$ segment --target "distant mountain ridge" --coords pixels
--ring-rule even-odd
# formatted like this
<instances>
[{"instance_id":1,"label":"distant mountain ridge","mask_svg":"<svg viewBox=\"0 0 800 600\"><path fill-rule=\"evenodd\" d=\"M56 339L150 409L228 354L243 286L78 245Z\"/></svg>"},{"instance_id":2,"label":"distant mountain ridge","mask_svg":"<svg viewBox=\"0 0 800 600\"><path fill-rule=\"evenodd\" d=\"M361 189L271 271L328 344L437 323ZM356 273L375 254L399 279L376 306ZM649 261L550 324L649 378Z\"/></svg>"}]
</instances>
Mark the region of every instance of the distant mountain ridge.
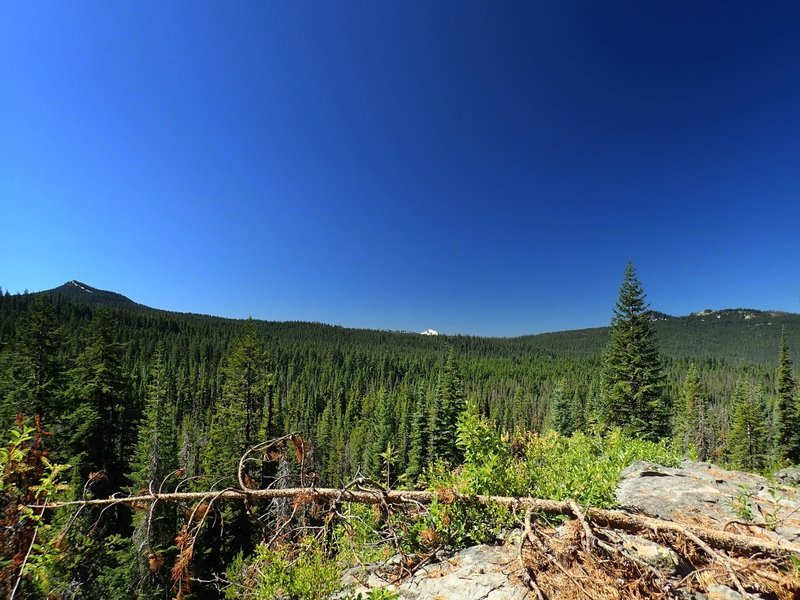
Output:
<instances>
[{"instance_id":1,"label":"distant mountain ridge","mask_svg":"<svg viewBox=\"0 0 800 600\"><path fill-rule=\"evenodd\" d=\"M716 357L739 363L746 362L768 363L775 359L781 329L785 328L789 340L800 340L800 314L787 312L741 308L727 308L716 310L708 309L682 316L676 316L653 310L648 313L655 329L662 353L667 357L684 358ZM308 322L279 322L263 321L265 326L274 330L288 328L316 336L332 336L363 334L394 344L417 344L410 339L415 338L422 344L490 345L498 352L519 356L533 353L542 356L599 359L608 340L608 326L525 335L508 338L481 337L466 335L432 335L431 330L424 335L411 331L366 330ZM208 315L197 315L153 308L140 304L117 292L98 289L77 280L71 280L56 288L37 293L58 296L71 302L125 309L142 310L168 314L172 319L199 318L226 321L230 319ZM800 362L799 353L794 362Z\"/></svg>"},{"instance_id":2,"label":"distant mountain ridge","mask_svg":"<svg viewBox=\"0 0 800 600\"><path fill-rule=\"evenodd\" d=\"M132 307L149 308L137 303L125 296L116 292L98 289L76 280L70 280L62 285L52 289L43 291L37 293L59 296L69 300L94 305L121 307Z\"/></svg>"}]
</instances>

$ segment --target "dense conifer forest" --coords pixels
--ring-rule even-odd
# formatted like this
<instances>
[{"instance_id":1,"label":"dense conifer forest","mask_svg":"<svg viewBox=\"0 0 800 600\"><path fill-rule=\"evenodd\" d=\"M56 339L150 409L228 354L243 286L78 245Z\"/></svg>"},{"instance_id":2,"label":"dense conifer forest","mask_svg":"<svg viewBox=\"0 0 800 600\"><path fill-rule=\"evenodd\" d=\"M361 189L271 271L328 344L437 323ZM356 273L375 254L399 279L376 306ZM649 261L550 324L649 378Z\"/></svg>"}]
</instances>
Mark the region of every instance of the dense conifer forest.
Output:
<instances>
[{"instance_id":1,"label":"dense conifer forest","mask_svg":"<svg viewBox=\"0 0 800 600\"><path fill-rule=\"evenodd\" d=\"M98 498L181 484L186 491L220 489L236 484L237 465L248 447L298 431L304 443L303 470L316 484L337 487L361 476L395 487L427 485L433 476L463 463L470 444L459 443L467 426L487 426L498 440L530 439L531 434L600 435L619 427L621 434L670 445L680 454L762 473L799 460L800 448L797 394L793 366L800 338L800 316L738 309L673 317L650 311L632 267L628 267L610 327L512 338L482 338L349 329L316 323L244 321L162 311L136 304L125 297L72 281L47 293L0 295L0 418L5 432L15 426L33 455L46 456L47 465L70 465L60 475L71 498ZM59 543L60 557L40 569L48 581L25 581L26 594L34 598L41 589L57 590L58 597L104 598L121 597L172 597L169 569L153 562L174 560L181 516L174 506L160 504L148 515L122 507L55 514L49 524L55 531L71 520ZM245 507L225 506L223 517L206 531L193 569L208 581L256 551L258 542ZM288 465L264 463L245 474L259 486L278 480ZM3 585L8 592L15 583L19 559L4 563ZM214 597L220 588L210 585L194 587L194 597ZM15 518L8 498L4 499L6 521ZM16 540L20 551L33 543L27 538Z\"/></svg>"}]
</instances>

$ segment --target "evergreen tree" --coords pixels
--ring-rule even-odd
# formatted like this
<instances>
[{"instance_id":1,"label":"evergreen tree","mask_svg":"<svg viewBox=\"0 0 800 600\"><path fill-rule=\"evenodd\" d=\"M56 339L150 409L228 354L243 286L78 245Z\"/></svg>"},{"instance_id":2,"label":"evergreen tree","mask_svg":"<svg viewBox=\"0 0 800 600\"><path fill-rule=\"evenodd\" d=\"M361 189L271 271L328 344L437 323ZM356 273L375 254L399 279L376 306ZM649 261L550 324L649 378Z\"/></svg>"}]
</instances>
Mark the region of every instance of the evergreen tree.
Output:
<instances>
[{"instance_id":1,"label":"evergreen tree","mask_svg":"<svg viewBox=\"0 0 800 600\"><path fill-rule=\"evenodd\" d=\"M168 480L177 468L177 439L175 425L175 405L171 395L163 345L159 343L150 374L146 402L138 436L130 478L133 491L149 489L159 492L163 483ZM174 503L158 503L148 512L138 512L134 518L134 533L131 540L134 545L138 566L134 586L137 590L139 599L164 597L168 590L169 580L165 559L176 533L176 513Z\"/></svg>"},{"instance_id":2,"label":"evergreen tree","mask_svg":"<svg viewBox=\"0 0 800 600\"><path fill-rule=\"evenodd\" d=\"M566 397L563 383L559 383L554 388L550 399L551 413L550 419L553 429L563 436L570 436L576 429L576 422L573 402Z\"/></svg>"},{"instance_id":3,"label":"evergreen tree","mask_svg":"<svg viewBox=\"0 0 800 600\"><path fill-rule=\"evenodd\" d=\"M94 309L91 321L86 331L86 344L69 375L66 397L72 409L63 414L55 429L62 434L65 441L61 451L72 466L72 487L74 496L107 497L121 491L126 481L127 463L133 430L130 425L134 418L130 394L130 383L123 370L123 345L116 340L115 322L109 309ZM126 597L123 582L130 582L132 547L119 534L130 535L130 512L120 505L102 509L90 507L74 516L65 543L66 547L54 572L54 579L60 581L59 585L71 590L71 597L116 599Z\"/></svg>"},{"instance_id":4,"label":"evergreen tree","mask_svg":"<svg viewBox=\"0 0 800 600\"><path fill-rule=\"evenodd\" d=\"M415 482L421 473L427 462L427 451L429 441L428 430L428 412L425 400L424 392L420 391L416 397L413 412L411 416L409 447L406 475L410 482Z\"/></svg>"},{"instance_id":5,"label":"evergreen tree","mask_svg":"<svg viewBox=\"0 0 800 600\"><path fill-rule=\"evenodd\" d=\"M670 414L663 388L664 377L652 327L649 320L645 295L632 264L628 263L612 318L610 338L603 357L604 411L604 420L609 424L625 428L635 435L650 439L656 439L668 435Z\"/></svg>"},{"instance_id":6,"label":"evergreen tree","mask_svg":"<svg viewBox=\"0 0 800 600\"><path fill-rule=\"evenodd\" d=\"M90 473L94 473L89 490L99 497L120 491L125 480L126 465L132 430L128 425L133 419L132 406L129 400L129 383L122 370L123 345L115 340L114 321L109 309L96 309L87 331L86 346L77 359L75 368L70 371L67 395L74 409L65 415L61 428L68 433L68 448L71 455L70 463L74 466L73 473L81 479L77 483L82 487Z\"/></svg>"},{"instance_id":7,"label":"evergreen tree","mask_svg":"<svg viewBox=\"0 0 800 600\"><path fill-rule=\"evenodd\" d=\"M779 460L786 460L793 463L800 462L800 415L795 400L796 385L792 373L792 363L789 353L785 331L782 327L781 335L777 374L777 403L775 409L775 454Z\"/></svg>"},{"instance_id":8,"label":"evergreen tree","mask_svg":"<svg viewBox=\"0 0 800 600\"><path fill-rule=\"evenodd\" d=\"M62 365L59 354L63 341L60 329L57 322L52 302L48 296L41 296L36 298L17 323L15 337L12 343L9 364L5 374L8 380L5 386L9 391L2 405L2 422L7 424L18 414L29 416L37 416L46 421L52 422L57 415L62 392L61 385Z\"/></svg>"},{"instance_id":9,"label":"evergreen tree","mask_svg":"<svg viewBox=\"0 0 800 600\"><path fill-rule=\"evenodd\" d=\"M686 375L675 412L674 431L674 437L678 445L685 454L695 456L700 460L706 460L708 456L708 450L706 416L707 409L701 389L699 373L696 364L692 363Z\"/></svg>"},{"instance_id":10,"label":"evergreen tree","mask_svg":"<svg viewBox=\"0 0 800 600\"><path fill-rule=\"evenodd\" d=\"M392 424L386 391L382 389L369 393L365 401L364 423L366 436L363 451L362 464L364 471L368 476L376 479L380 477L381 463L381 455L385 450L391 439Z\"/></svg>"},{"instance_id":11,"label":"evergreen tree","mask_svg":"<svg viewBox=\"0 0 800 600\"><path fill-rule=\"evenodd\" d=\"M456 431L458 419L461 414L466 408L466 399L464 391L462 378L458 367L454 350L451 347L447 357L444 368L439 377L436 391L435 414L434 426L431 432L431 438L433 453L433 457L441 459L452 464L460 463L462 452L456 445Z\"/></svg>"},{"instance_id":12,"label":"evergreen tree","mask_svg":"<svg viewBox=\"0 0 800 600\"><path fill-rule=\"evenodd\" d=\"M766 411L761 390L741 379L736 385L733 400L734 405L728 450L731 463L737 468L755 472L764 470L767 463L767 444Z\"/></svg>"},{"instance_id":13,"label":"evergreen tree","mask_svg":"<svg viewBox=\"0 0 800 600\"><path fill-rule=\"evenodd\" d=\"M247 449L257 443L256 434L260 429L268 383L266 368L266 357L262 340L253 321L249 320L229 351L223 372L222 397L212 418L208 436L208 445L203 459L205 474L230 481L235 479L239 459Z\"/></svg>"},{"instance_id":14,"label":"evergreen tree","mask_svg":"<svg viewBox=\"0 0 800 600\"><path fill-rule=\"evenodd\" d=\"M584 403L580 393L578 389L575 389L571 398L570 405L570 409L572 414L573 426L573 432L586 430L586 419Z\"/></svg>"}]
</instances>

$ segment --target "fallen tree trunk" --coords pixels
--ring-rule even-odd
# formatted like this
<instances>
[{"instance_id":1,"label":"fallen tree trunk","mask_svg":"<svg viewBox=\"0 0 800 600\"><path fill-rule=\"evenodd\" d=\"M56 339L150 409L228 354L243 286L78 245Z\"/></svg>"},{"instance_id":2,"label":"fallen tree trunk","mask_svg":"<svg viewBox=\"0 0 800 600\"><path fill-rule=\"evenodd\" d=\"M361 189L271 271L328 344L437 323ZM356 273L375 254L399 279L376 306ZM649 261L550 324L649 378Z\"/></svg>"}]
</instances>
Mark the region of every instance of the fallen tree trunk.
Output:
<instances>
[{"instance_id":1,"label":"fallen tree trunk","mask_svg":"<svg viewBox=\"0 0 800 600\"><path fill-rule=\"evenodd\" d=\"M49 503L45 505L33 505L32 508L51 510L66 507L107 506L118 504L133 505L144 505L156 502L196 502L211 499L218 500L264 500L285 498L309 501L348 502L372 505L400 506L411 504L427 505L435 500L445 503L463 502L483 505L496 504L518 512L528 511L582 518L576 511L574 501L558 501L528 497L517 497L482 495L464 495L447 489L436 492L413 490L352 489L348 487L342 489L334 488L232 489L213 492L187 492L157 493L96 499ZM618 510L609 510L589 507L584 509L584 517L600 526L619 529L634 533L646 531L688 534L695 536L712 547L740 554L757 553L772 556L800 556L800 545L785 541L776 541L727 532L722 530L681 523Z\"/></svg>"}]
</instances>

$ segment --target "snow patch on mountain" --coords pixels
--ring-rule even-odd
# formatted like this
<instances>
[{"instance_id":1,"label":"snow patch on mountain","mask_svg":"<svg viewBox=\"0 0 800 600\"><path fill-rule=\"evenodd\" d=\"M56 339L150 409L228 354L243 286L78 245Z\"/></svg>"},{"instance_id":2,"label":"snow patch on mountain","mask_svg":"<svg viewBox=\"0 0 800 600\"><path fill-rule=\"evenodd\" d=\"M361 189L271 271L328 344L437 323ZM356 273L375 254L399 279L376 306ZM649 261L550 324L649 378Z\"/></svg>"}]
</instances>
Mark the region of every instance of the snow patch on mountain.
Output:
<instances>
[{"instance_id":1,"label":"snow patch on mountain","mask_svg":"<svg viewBox=\"0 0 800 600\"><path fill-rule=\"evenodd\" d=\"M75 280L72 280L68 283L70 283L82 290L88 293L92 293L92 290L88 289Z\"/></svg>"}]
</instances>

